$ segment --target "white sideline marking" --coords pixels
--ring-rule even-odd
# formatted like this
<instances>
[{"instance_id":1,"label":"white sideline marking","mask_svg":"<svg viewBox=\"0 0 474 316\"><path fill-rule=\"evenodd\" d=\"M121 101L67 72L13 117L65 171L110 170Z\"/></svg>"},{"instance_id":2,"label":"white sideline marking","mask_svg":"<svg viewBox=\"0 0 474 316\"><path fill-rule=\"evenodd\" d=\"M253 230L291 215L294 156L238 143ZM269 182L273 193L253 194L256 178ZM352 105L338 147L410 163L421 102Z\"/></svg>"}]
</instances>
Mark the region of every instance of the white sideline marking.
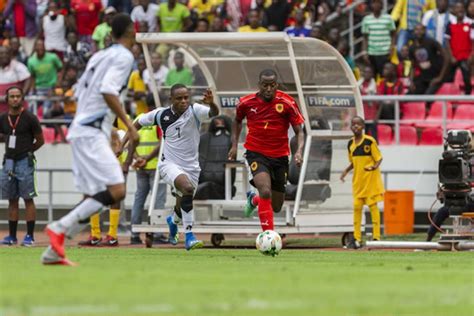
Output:
<instances>
[{"instance_id":1,"label":"white sideline marking","mask_svg":"<svg viewBox=\"0 0 474 316\"><path fill-rule=\"evenodd\" d=\"M52 316L75 315L101 315L105 313L112 313L122 315L129 313L134 314L167 313L178 312L177 305L165 304L150 304L136 305L125 307L111 304L109 305L77 305L55 306L38 306L23 309L19 308L0 308L0 315L5 316ZM193 304L187 304L180 306L179 310L194 311L199 308L217 311L227 312L233 309L254 310L280 310L293 309L297 307L301 308L310 304L301 301L283 302L273 302L254 299L251 299L243 304L236 303L215 303Z\"/></svg>"}]
</instances>

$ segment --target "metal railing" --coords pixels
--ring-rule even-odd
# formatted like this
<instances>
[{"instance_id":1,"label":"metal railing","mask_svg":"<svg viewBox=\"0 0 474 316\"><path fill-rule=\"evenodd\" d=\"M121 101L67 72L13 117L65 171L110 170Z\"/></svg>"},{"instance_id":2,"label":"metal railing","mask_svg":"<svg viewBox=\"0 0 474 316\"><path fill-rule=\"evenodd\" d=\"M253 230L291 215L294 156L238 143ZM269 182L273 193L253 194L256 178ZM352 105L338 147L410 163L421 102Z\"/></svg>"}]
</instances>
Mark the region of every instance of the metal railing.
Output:
<instances>
[{"instance_id":1,"label":"metal railing","mask_svg":"<svg viewBox=\"0 0 474 316\"><path fill-rule=\"evenodd\" d=\"M392 101L394 104L395 116L394 120L379 120L375 123L383 123L394 124L395 129L394 133L395 139L395 144L400 144L400 123L409 124L426 123L427 121L423 119L417 120L410 120L402 119L400 105L404 102L443 102L442 113L442 119L439 123L443 130L443 135L447 135L447 126L450 122L448 120L448 102L474 102L474 95L461 95L452 96L430 95L386 95L382 96L378 95L371 96L367 95L362 97L363 101L368 102L383 102ZM458 123L474 123L471 121L452 121ZM375 121L365 121L372 124Z\"/></svg>"}]
</instances>

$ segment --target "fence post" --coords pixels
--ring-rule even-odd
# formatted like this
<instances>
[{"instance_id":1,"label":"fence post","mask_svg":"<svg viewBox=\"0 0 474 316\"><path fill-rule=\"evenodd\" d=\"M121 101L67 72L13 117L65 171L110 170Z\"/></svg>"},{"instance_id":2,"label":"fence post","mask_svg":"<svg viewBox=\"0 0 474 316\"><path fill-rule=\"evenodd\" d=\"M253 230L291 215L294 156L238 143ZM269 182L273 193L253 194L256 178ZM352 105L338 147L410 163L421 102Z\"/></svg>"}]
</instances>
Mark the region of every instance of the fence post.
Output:
<instances>
[{"instance_id":1,"label":"fence post","mask_svg":"<svg viewBox=\"0 0 474 316\"><path fill-rule=\"evenodd\" d=\"M352 7L349 12L349 22L350 34L349 38L350 56L353 60L354 58L354 10Z\"/></svg>"},{"instance_id":2,"label":"fence post","mask_svg":"<svg viewBox=\"0 0 474 316\"><path fill-rule=\"evenodd\" d=\"M53 170L49 169L51 170L48 170L49 183L48 194L48 223L51 223L53 220Z\"/></svg>"},{"instance_id":3,"label":"fence post","mask_svg":"<svg viewBox=\"0 0 474 316\"><path fill-rule=\"evenodd\" d=\"M444 100L443 102L442 113L443 121L442 123L443 137L447 136L447 100Z\"/></svg>"},{"instance_id":4,"label":"fence post","mask_svg":"<svg viewBox=\"0 0 474 316\"><path fill-rule=\"evenodd\" d=\"M400 102L397 100L395 103L395 140L397 145L399 145L400 141Z\"/></svg>"}]
</instances>

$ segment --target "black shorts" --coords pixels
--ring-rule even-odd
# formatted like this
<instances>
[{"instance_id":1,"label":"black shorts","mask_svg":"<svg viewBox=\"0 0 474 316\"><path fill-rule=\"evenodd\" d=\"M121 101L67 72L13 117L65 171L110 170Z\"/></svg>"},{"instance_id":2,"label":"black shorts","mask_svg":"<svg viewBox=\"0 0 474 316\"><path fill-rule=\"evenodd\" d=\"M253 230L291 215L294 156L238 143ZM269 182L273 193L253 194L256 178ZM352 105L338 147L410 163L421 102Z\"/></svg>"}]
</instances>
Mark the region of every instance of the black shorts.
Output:
<instances>
[{"instance_id":1,"label":"black shorts","mask_svg":"<svg viewBox=\"0 0 474 316\"><path fill-rule=\"evenodd\" d=\"M253 176L261 172L265 172L269 174L271 178L271 189L274 191L285 193L285 189L287 181L287 177L289 168L289 160L287 156L276 158L267 157L259 153L254 152L246 150L245 156ZM249 182L254 186L253 179Z\"/></svg>"}]
</instances>

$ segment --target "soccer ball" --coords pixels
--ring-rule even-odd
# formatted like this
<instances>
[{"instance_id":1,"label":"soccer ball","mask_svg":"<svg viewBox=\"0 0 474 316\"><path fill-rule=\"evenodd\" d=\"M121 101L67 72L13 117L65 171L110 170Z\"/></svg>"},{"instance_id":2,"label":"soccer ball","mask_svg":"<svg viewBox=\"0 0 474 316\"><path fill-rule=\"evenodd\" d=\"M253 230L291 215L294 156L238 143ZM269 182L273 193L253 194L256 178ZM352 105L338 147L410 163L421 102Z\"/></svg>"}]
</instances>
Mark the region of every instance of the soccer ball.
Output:
<instances>
[{"instance_id":1,"label":"soccer ball","mask_svg":"<svg viewBox=\"0 0 474 316\"><path fill-rule=\"evenodd\" d=\"M256 247L262 254L274 256L278 255L282 248L282 240L280 236L277 232L270 230L266 230L258 235L256 239Z\"/></svg>"}]
</instances>

